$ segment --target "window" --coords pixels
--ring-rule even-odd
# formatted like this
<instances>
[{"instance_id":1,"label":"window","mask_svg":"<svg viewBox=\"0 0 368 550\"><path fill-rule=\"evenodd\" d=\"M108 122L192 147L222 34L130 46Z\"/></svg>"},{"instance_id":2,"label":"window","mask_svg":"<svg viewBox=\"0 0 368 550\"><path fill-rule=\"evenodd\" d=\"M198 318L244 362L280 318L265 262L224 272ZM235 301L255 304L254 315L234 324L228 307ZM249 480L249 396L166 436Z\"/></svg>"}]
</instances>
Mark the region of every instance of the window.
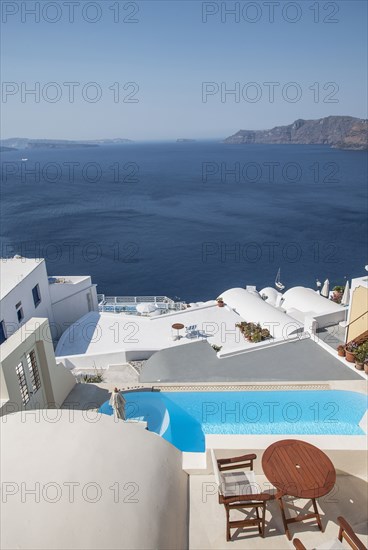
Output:
<instances>
[{"instance_id":1,"label":"window","mask_svg":"<svg viewBox=\"0 0 368 550\"><path fill-rule=\"evenodd\" d=\"M33 391L34 392L36 392L41 387L41 383L39 373L36 357L34 350L32 350L26 355L27 363L30 375Z\"/></svg>"},{"instance_id":2,"label":"window","mask_svg":"<svg viewBox=\"0 0 368 550\"><path fill-rule=\"evenodd\" d=\"M18 321L19 323L23 320L24 316L23 310L21 302L18 302L15 307L16 307Z\"/></svg>"},{"instance_id":3,"label":"window","mask_svg":"<svg viewBox=\"0 0 368 550\"><path fill-rule=\"evenodd\" d=\"M38 283L32 290L33 299L35 307L37 307L41 301L41 297Z\"/></svg>"},{"instance_id":4,"label":"window","mask_svg":"<svg viewBox=\"0 0 368 550\"><path fill-rule=\"evenodd\" d=\"M0 324L0 346L7 338L6 334L4 321L1 321Z\"/></svg>"},{"instance_id":5,"label":"window","mask_svg":"<svg viewBox=\"0 0 368 550\"><path fill-rule=\"evenodd\" d=\"M24 369L22 361L17 365L16 369L16 373L18 377L18 379L23 405L28 405L26 404L30 401L30 397L26 381Z\"/></svg>"}]
</instances>

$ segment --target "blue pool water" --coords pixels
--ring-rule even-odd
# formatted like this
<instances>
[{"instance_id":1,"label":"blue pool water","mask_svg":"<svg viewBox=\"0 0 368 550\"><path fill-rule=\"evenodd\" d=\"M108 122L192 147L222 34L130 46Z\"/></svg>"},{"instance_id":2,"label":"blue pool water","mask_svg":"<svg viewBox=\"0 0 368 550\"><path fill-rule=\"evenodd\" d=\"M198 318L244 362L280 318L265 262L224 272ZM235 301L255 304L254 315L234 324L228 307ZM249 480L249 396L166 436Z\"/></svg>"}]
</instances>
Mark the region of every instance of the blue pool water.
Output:
<instances>
[{"instance_id":1,"label":"blue pool water","mask_svg":"<svg viewBox=\"0 0 368 550\"><path fill-rule=\"evenodd\" d=\"M142 418L147 421L149 430L157 433L182 451L201 452L205 450L205 434L291 434L328 435L365 435L359 424L367 408L367 397L355 392L331 390L332 391L280 391L230 392L131 392L124 394L126 401L126 413L128 418ZM112 415L112 409L107 401L100 408L101 413Z\"/></svg>"}]
</instances>

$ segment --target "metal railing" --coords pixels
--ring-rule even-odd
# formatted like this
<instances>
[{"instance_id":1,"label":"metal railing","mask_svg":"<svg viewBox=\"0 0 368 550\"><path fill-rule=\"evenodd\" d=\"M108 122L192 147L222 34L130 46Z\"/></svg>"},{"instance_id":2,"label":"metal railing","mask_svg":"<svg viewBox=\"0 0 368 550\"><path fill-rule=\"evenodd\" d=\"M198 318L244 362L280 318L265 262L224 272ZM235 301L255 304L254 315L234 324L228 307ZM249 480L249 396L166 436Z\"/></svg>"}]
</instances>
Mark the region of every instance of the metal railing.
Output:
<instances>
[{"instance_id":1,"label":"metal railing","mask_svg":"<svg viewBox=\"0 0 368 550\"><path fill-rule=\"evenodd\" d=\"M129 314L137 314L136 305L144 303L151 303L163 312L172 311L179 311L185 309L185 303L180 301L177 302L172 299L165 296L107 296L104 294L97 294L98 302L99 312L108 312L119 313L123 312Z\"/></svg>"}]
</instances>

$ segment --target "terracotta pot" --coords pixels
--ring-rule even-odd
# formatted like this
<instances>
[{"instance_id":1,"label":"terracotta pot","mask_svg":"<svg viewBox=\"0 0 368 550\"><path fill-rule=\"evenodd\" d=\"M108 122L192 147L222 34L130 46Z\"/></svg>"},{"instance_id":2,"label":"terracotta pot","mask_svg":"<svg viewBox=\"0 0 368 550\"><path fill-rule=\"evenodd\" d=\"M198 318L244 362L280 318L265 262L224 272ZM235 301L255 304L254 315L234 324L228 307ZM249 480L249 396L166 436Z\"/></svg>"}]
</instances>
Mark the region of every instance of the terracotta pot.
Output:
<instances>
[{"instance_id":1,"label":"terracotta pot","mask_svg":"<svg viewBox=\"0 0 368 550\"><path fill-rule=\"evenodd\" d=\"M368 376L368 363L364 363L364 371Z\"/></svg>"},{"instance_id":2,"label":"terracotta pot","mask_svg":"<svg viewBox=\"0 0 368 550\"><path fill-rule=\"evenodd\" d=\"M343 357L345 357L345 349L343 348L339 348L337 349L338 353L338 356Z\"/></svg>"},{"instance_id":3,"label":"terracotta pot","mask_svg":"<svg viewBox=\"0 0 368 550\"><path fill-rule=\"evenodd\" d=\"M364 364L362 363L356 362L355 364L355 368L358 370L363 370L364 368Z\"/></svg>"},{"instance_id":4,"label":"terracotta pot","mask_svg":"<svg viewBox=\"0 0 368 550\"><path fill-rule=\"evenodd\" d=\"M354 363L355 361L355 357L354 353L353 353L345 349L345 359L349 362Z\"/></svg>"}]
</instances>

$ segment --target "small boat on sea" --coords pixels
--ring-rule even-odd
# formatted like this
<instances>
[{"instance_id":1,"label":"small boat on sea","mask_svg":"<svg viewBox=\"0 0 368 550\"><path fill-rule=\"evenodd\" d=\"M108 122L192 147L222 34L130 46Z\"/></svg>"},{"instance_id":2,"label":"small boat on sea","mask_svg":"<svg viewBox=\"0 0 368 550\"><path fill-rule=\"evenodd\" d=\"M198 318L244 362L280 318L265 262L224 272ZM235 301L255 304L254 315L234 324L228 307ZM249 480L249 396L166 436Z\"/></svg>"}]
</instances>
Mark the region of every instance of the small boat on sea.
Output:
<instances>
[{"instance_id":1,"label":"small boat on sea","mask_svg":"<svg viewBox=\"0 0 368 550\"><path fill-rule=\"evenodd\" d=\"M282 291L285 287L286 286L282 284L281 279L281 270L279 267L279 269L276 276L275 283L275 287L278 289L276 290Z\"/></svg>"},{"instance_id":2,"label":"small boat on sea","mask_svg":"<svg viewBox=\"0 0 368 550\"><path fill-rule=\"evenodd\" d=\"M21 161L24 162L28 161L28 158L22 158Z\"/></svg>"}]
</instances>

